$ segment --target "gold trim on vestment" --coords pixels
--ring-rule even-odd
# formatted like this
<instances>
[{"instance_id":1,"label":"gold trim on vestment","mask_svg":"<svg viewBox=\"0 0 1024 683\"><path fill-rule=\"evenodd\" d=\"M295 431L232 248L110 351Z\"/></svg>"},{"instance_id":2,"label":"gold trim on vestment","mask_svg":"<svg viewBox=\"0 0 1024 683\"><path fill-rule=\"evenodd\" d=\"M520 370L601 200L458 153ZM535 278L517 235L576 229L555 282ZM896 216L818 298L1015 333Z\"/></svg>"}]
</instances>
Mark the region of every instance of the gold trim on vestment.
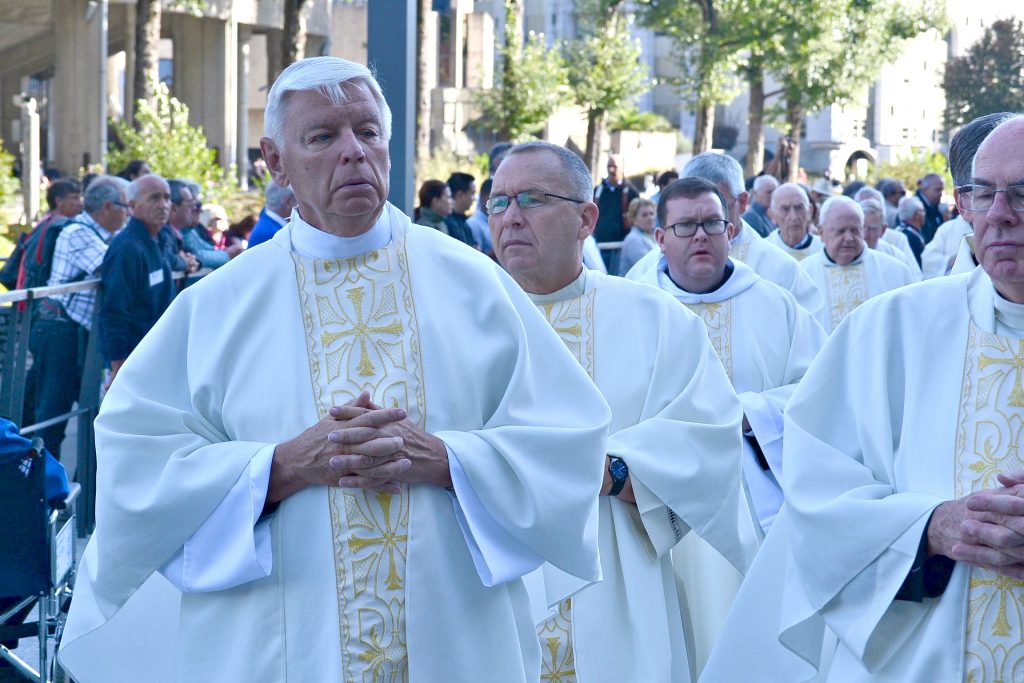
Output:
<instances>
[{"instance_id":1,"label":"gold trim on vestment","mask_svg":"<svg viewBox=\"0 0 1024 683\"><path fill-rule=\"evenodd\" d=\"M867 278L865 264L861 262L853 265L830 267L825 267L827 295L831 327L832 331L855 309L869 298Z\"/></svg>"},{"instance_id":2,"label":"gold trim on vestment","mask_svg":"<svg viewBox=\"0 0 1024 683\"><path fill-rule=\"evenodd\" d=\"M721 302L684 304L688 308L702 320L707 330L711 342L731 382L733 375L733 357L731 340L732 336L732 297Z\"/></svg>"},{"instance_id":3,"label":"gold trim on vestment","mask_svg":"<svg viewBox=\"0 0 1024 683\"><path fill-rule=\"evenodd\" d=\"M735 260L746 263L750 245L750 241L745 241L741 243L733 243L730 247L729 257ZM760 240L760 237L755 238Z\"/></svg>"},{"instance_id":4,"label":"gold trim on vestment","mask_svg":"<svg viewBox=\"0 0 1024 683\"><path fill-rule=\"evenodd\" d=\"M540 304L539 307L548 322L593 380L595 376L595 303L596 289L577 297L563 301ZM573 639L571 598L559 603L558 612L537 627L541 645L541 681L548 683L576 683Z\"/></svg>"},{"instance_id":5,"label":"gold trim on vestment","mask_svg":"<svg viewBox=\"0 0 1024 683\"><path fill-rule=\"evenodd\" d=\"M997 474L1023 469L1019 447L1024 428L1024 397L1021 390L1021 375L1024 368L1024 340L991 334L979 330L971 321L965 360L955 446L955 478L957 498L985 489L998 488ZM1003 681L1007 682L1024 680L1024 582L978 567L971 567L967 600L967 623L965 643L965 681L972 683Z\"/></svg>"},{"instance_id":6,"label":"gold trim on vestment","mask_svg":"<svg viewBox=\"0 0 1024 683\"><path fill-rule=\"evenodd\" d=\"M405 408L410 420L425 428L424 386L416 314L411 291L405 239L397 237L390 246L354 258L322 260L301 258L293 253L315 401L321 420L332 406L344 404L366 390L378 406ZM328 489L336 571L343 680L379 683L409 680L405 631L405 584L410 498L407 485L397 495L333 487Z\"/></svg>"}]
</instances>

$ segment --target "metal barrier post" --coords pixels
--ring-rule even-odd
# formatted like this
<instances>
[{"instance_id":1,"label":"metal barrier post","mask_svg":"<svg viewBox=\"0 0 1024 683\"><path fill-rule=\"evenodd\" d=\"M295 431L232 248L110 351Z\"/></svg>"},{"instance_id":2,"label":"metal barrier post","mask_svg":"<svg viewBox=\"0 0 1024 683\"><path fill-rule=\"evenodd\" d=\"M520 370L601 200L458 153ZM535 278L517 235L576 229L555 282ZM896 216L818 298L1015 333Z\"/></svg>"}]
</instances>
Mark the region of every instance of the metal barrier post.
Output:
<instances>
[{"instance_id":1,"label":"metal barrier post","mask_svg":"<svg viewBox=\"0 0 1024 683\"><path fill-rule=\"evenodd\" d=\"M99 349L99 316L103 294L102 287L98 287L92 322L83 367L78 403L79 409L86 411L78 417L77 456L77 480L83 490L77 501L77 533L79 537L84 537L91 533L95 526L96 470L96 459L94 421L98 414L100 385L102 380L103 363Z\"/></svg>"}]
</instances>

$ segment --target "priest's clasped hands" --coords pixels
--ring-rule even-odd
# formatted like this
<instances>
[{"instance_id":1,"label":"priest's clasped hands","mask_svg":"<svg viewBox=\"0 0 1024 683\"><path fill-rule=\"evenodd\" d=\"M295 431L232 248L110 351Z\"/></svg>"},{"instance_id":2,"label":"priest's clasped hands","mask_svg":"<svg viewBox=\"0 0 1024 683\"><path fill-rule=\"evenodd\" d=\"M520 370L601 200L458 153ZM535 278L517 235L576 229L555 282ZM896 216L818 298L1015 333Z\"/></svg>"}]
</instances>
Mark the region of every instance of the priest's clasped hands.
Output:
<instances>
[{"instance_id":1,"label":"priest's clasped hands","mask_svg":"<svg viewBox=\"0 0 1024 683\"><path fill-rule=\"evenodd\" d=\"M424 431L408 420L406 411L399 408L383 408L371 402L367 391L344 405L332 407L327 416L292 440L279 444L274 452L267 498L267 503L276 503L309 486L340 486L348 488L362 488L391 493L399 493L401 484L427 483L443 487L452 486L446 447L442 441Z\"/></svg>"},{"instance_id":2,"label":"priest's clasped hands","mask_svg":"<svg viewBox=\"0 0 1024 683\"><path fill-rule=\"evenodd\" d=\"M1001 487L977 492L956 500L941 504L934 512L928 528L929 554L941 554L956 560L983 567L1012 578L1024 581L1024 471L997 475Z\"/></svg>"}]
</instances>

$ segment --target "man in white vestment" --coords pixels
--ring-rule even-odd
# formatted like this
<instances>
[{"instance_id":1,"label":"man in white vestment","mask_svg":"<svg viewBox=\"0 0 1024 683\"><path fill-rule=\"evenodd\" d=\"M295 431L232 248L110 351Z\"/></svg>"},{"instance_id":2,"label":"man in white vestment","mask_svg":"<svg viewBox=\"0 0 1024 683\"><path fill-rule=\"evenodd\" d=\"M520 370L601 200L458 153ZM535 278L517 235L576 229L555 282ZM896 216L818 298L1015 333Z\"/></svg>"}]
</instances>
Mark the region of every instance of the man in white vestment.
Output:
<instances>
[{"instance_id":1,"label":"man in white vestment","mask_svg":"<svg viewBox=\"0 0 1024 683\"><path fill-rule=\"evenodd\" d=\"M744 190L742 166L733 158L722 153L706 152L693 157L684 167L682 175L700 177L716 185L725 198L729 208L728 215L730 221L736 228L736 233L731 242L729 257L733 260L743 262L763 278L790 291L800 305L813 314L817 313L823 306L823 299L817 287L801 269L796 261L780 249L759 236L742 218L747 206L749 194ZM652 250L625 275L629 279L639 280L657 269L661 256L660 250Z\"/></svg>"},{"instance_id":2,"label":"man in white vestment","mask_svg":"<svg viewBox=\"0 0 1024 683\"><path fill-rule=\"evenodd\" d=\"M603 580L563 600L556 599L580 582L547 565L542 572L547 604L555 613L540 615L539 635L543 657L541 680L566 683L616 681L690 681L694 662L686 647L684 625L669 552L691 529L744 569L752 559L751 548L740 543L739 523L749 524L740 481L740 404L698 318L658 290L583 268L580 245L596 224L598 207L590 199L590 173L576 153L546 142L532 142L512 147L495 176L488 212L497 259L520 284L604 395L613 412L607 449L594 453L606 463L605 481L601 488L599 530Z\"/></svg>"},{"instance_id":3,"label":"man in white vestment","mask_svg":"<svg viewBox=\"0 0 1024 683\"><path fill-rule=\"evenodd\" d=\"M794 183L784 183L773 194L769 214L779 228L764 238L771 244L781 249L796 260L801 261L820 252L823 246L821 238L810 231L812 217L809 198L803 188Z\"/></svg>"},{"instance_id":4,"label":"man in white vestment","mask_svg":"<svg viewBox=\"0 0 1024 683\"><path fill-rule=\"evenodd\" d=\"M781 487L783 414L787 400L827 337L814 317L797 303L790 292L758 276L746 265L729 257L729 243L735 228L727 221L727 204L716 186L700 178L687 176L667 187L658 206L663 227L655 233L663 256L657 269L643 281L668 293L700 317L744 407L744 451L741 463L760 537L769 530L783 500ZM699 594L688 590L686 595L698 614L693 634L700 663L704 662L739 587L740 576L700 544L685 538L677 557L677 571L687 586L696 582Z\"/></svg>"},{"instance_id":5,"label":"man in white vestment","mask_svg":"<svg viewBox=\"0 0 1024 683\"><path fill-rule=\"evenodd\" d=\"M953 181L954 200L959 195L959 187L970 183L973 159L981 143L994 128L1015 115L1005 112L979 116L959 130L952 138L949 145L949 166ZM973 228L963 215L959 215L940 225L931 241L925 246L922 256L922 267L926 278L932 278L950 274L965 236L973 234Z\"/></svg>"},{"instance_id":6,"label":"man in white vestment","mask_svg":"<svg viewBox=\"0 0 1024 683\"><path fill-rule=\"evenodd\" d=\"M915 281L908 267L898 260L867 247L863 238L864 213L861 207L849 197L837 196L827 199L821 210L820 228L824 248L817 254L801 262L801 267L811 276L825 296L826 306L816 315L826 332L831 333L850 312L869 298Z\"/></svg>"},{"instance_id":7,"label":"man in white vestment","mask_svg":"<svg viewBox=\"0 0 1024 683\"><path fill-rule=\"evenodd\" d=\"M860 307L826 345L789 402L786 418L786 505L756 562L706 672L708 681L749 680L855 682L986 682L1018 680L1024 665L1024 468L1018 445L1024 409L1020 359L1024 339L1024 117L1005 121L980 145L970 183L960 186L958 208L972 223L980 268L964 275L935 279L882 296ZM885 364L864 364L864 358L886 358ZM921 349L927 349L928 363L920 362Z\"/></svg>"},{"instance_id":8,"label":"man in white vestment","mask_svg":"<svg viewBox=\"0 0 1024 683\"><path fill-rule=\"evenodd\" d=\"M183 292L121 369L96 422L98 461L97 528L85 552L62 650L62 660L79 681L537 681L540 653L523 576L549 562L585 585L601 576L597 546L597 492L603 477L608 406L528 296L487 256L416 225L388 202L390 111L368 69L334 57L298 61L283 72L269 92L262 151L276 183L293 188L298 203L288 224L271 239Z\"/></svg>"},{"instance_id":9,"label":"man in white vestment","mask_svg":"<svg viewBox=\"0 0 1024 683\"><path fill-rule=\"evenodd\" d=\"M900 233L905 249L883 238L893 231L888 228L884 215L884 208L881 223L876 226L872 213L875 207L885 207L885 201L881 192L869 186L863 186L854 195L854 200L860 204L865 213L864 237L869 247L891 256L903 262L909 269L916 282L922 279L921 269L904 235ZM874 200L874 204L866 203L867 200Z\"/></svg>"}]
</instances>

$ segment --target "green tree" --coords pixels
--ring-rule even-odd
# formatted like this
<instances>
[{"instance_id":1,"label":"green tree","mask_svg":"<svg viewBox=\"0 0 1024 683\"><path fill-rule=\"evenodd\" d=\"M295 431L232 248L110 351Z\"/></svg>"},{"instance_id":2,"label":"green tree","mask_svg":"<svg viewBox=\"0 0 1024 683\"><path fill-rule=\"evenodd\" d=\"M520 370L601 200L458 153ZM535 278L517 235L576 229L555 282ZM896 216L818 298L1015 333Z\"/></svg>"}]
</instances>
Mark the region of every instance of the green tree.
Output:
<instances>
[{"instance_id":1,"label":"green tree","mask_svg":"<svg viewBox=\"0 0 1024 683\"><path fill-rule=\"evenodd\" d=\"M736 14L747 10L750 0L637 0L641 24L671 39L682 77L666 80L678 86L685 99L695 107L696 117L693 153L701 153L711 148L714 125L715 105L729 102L737 92L738 80L736 76L741 50L748 45L746 36L736 34L733 30Z\"/></svg>"},{"instance_id":2,"label":"green tree","mask_svg":"<svg viewBox=\"0 0 1024 683\"><path fill-rule=\"evenodd\" d=\"M3 146L3 140L0 138L0 207L6 206L16 195L18 187L18 182L13 173L15 160L13 155L8 152Z\"/></svg>"},{"instance_id":3,"label":"green tree","mask_svg":"<svg viewBox=\"0 0 1024 683\"><path fill-rule=\"evenodd\" d=\"M944 120L947 130L951 130L983 115L1005 111L1019 111L1024 101L1024 23L1013 19L1003 19L994 22L976 43L969 48L966 55L947 61L943 81L946 98Z\"/></svg>"},{"instance_id":4,"label":"green tree","mask_svg":"<svg viewBox=\"0 0 1024 683\"><path fill-rule=\"evenodd\" d=\"M108 167L123 168L131 159L145 159L154 172L166 178L187 178L201 183L205 199L219 202L237 191L236 175L233 166L227 173L216 163L216 152L209 147L201 126L195 127L188 124L188 108L184 103L170 96L167 86L161 83L154 87L154 104L142 99L137 101L134 127L123 121L111 121L114 134L108 149Z\"/></svg>"},{"instance_id":5,"label":"green tree","mask_svg":"<svg viewBox=\"0 0 1024 683\"><path fill-rule=\"evenodd\" d=\"M801 21L815 29L812 34L790 23L794 34L784 38L789 47L774 64L773 73L781 84L785 107L778 116L794 144L787 180L795 180L799 169L799 144L805 115L829 105L854 103L866 94L867 87L878 75L882 66L903 48L905 41L931 29L944 27L946 21L943 3L939 0L919 0L912 2L896 0L792 0L795 9L802 4Z\"/></svg>"},{"instance_id":6,"label":"green tree","mask_svg":"<svg viewBox=\"0 0 1024 683\"><path fill-rule=\"evenodd\" d=\"M651 86L646 65L641 62L641 49L628 33L631 18L621 11L621 0L578 0L578 26L581 37L565 42L562 47L567 69L567 80L574 102L585 110L588 124L584 160L593 174L597 167L600 144L608 115L615 113L631 104L633 98L649 90Z\"/></svg>"},{"instance_id":7,"label":"green tree","mask_svg":"<svg viewBox=\"0 0 1024 683\"><path fill-rule=\"evenodd\" d=\"M504 29L504 43L499 50L500 78L494 88L477 92L474 100L482 113L476 124L484 130L495 133L505 140L517 141L539 133L551 112L564 102L565 68L559 52L547 49L543 36L532 34L522 41L518 5L514 0L505 0L506 18Z\"/></svg>"}]
</instances>

